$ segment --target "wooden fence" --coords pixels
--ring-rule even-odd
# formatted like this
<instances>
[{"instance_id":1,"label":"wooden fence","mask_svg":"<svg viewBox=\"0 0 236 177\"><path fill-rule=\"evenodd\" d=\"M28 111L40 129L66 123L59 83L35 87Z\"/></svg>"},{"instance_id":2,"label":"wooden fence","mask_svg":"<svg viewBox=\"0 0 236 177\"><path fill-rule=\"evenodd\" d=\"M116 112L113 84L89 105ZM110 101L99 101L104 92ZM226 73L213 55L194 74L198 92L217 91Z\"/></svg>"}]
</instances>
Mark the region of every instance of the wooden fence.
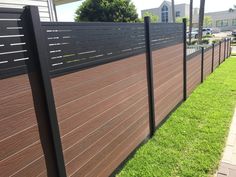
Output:
<instances>
[{"instance_id":1,"label":"wooden fence","mask_svg":"<svg viewBox=\"0 0 236 177\"><path fill-rule=\"evenodd\" d=\"M219 65L230 55L229 40L225 40L220 43L186 56L186 21L182 24L151 24L148 17L144 23L72 23L40 22L37 8L28 6L23 9L0 9L0 111L0 176L51 176L108 176L116 173L125 161L135 150L141 144L147 140L166 119L171 112Z\"/></svg>"}]
</instances>

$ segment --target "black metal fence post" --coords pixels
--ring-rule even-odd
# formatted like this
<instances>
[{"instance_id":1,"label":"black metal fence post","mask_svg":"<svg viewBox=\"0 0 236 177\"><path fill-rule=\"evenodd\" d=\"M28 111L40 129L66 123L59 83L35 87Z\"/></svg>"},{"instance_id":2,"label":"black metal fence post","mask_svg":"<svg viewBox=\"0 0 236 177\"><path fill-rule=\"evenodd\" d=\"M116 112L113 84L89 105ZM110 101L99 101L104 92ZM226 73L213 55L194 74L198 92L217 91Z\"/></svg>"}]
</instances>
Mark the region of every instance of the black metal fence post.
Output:
<instances>
[{"instance_id":1,"label":"black metal fence post","mask_svg":"<svg viewBox=\"0 0 236 177\"><path fill-rule=\"evenodd\" d=\"M150 17L146 17L144 18L145 32L146 50L146 60L147 76L148 92L149 110L149 120L150 132L150 136L151 138L154 134L155 130L155 107L154 96L153 71L152 53L151 45L150 26Z\"/></svg>"},{"instance_id":2,"label":"black metal fence post","mask_svg":"<svg viewBox=\"0 0 236 177\"><path fill-rule=\"evenodd\" d=\"M221 64L220 59L221 61L221 40L219 43L219 66Z\"/></svg>"},{"instance_id":3,"label":"black metal fence post","mask_svg":"<svg viewBox=\"0 0 236 177\"><path fill-rule=\"evenodd\" d=\"M228 39L227 52L227 59L229 57L230 47L230 38Z\"/></svg>"},{"instance_id":4,"label":"black metal fence post","mask_svg":"<svg viewBox=\"0 0 236 177\"><path fill-rule=\"evenodd\" d=\"M214 70L214 49L215 45L213 43L212 45L212 63L211 72L215 71Z\"/></svg>"},{"instance_id":5,"label":"black metal fence post","mask_svg":"<svg viewBox=\"0 0 236 177\"><path fill-rule=\"evenodd\" d=\"M26 6L24 11L24 15L23 22L27 32L26 38L29 43L29 51L32 57L30 62L30 66L31 70L29 73L29 77L32 77L31 82L32 91L34 99L35 110L40 109L36 112L42 116L37 119L43 119L43 126L41 132L40 138L43 146L45 143L49 146L42 149L50 154L45 154L47 169L48 176L66 177L66 173L63 154L58 123L56 110L50 77L46 51L44 33L42 30L39 14L38 8L34 6Z\"/></svg>"},{"instance_id":6,"label":"black metal fence post","mask_svg":"<svg viewBox=\"0 0 236 177\"><path fill-rule=\"evenodd\" d=\"M201 83L203 83L204 77L204 47L201 47Z\"/></svg>"},{"instance_id":7,"label":"black metal fence post","mask_svg":"<svg viewBox=\"0 0 236 177\"><path fill-rule=\"evenodd\" d=\"M226 47L227 39L224 39L224 62L226 58Z\"/></svg>"},{"instance_id":8,"label":"black metal fence post","mask_svg":"<svg viewBox=\"0 0 236 177\"><path fill-rule=\"evenodd\" d=\"M187 25L187 21L185 17L183 20L183 100L186 101L187 97L187 46L186 35Z\"/></svg>"},{"instance_id":9,"label":"black metal fence post","mask_svg":"<svg viewBox=\"0 0 236 177\"><path fill-rule=\"evenodd\" d=\"M229 38L228 42L228 46L227 59L229 57L230 51L230 44L231 38Z\"/></svg>"}]
</instances>

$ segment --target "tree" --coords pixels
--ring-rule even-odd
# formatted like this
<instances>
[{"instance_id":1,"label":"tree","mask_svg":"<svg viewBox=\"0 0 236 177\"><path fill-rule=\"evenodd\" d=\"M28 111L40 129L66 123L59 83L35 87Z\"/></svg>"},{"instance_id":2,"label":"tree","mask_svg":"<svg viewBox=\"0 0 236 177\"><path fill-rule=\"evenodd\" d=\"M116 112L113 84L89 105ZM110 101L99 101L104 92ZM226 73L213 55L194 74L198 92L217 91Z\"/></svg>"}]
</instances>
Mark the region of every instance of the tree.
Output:
<instances>
[{"instance_id":1,"label":"tree","mask_svg":"<svg viewBox=\"0 0 236 177\"><path fill-rule=\"evenodd\" d=\"M176 22L175 17L176 13L175 15L175 5L174 0L172 0L172 19L174 24Z\"/></svg>"},{"instance_id":2,"label":"tree","mask_svg":"<svg viewBox=\"0 0 236 177\"><path fill-rule=\"evenodd\" d=\"M76 14L75 21L79 22L82 21L90 21L109 22L137 22L138 20L138 15L136 11L135 5L130 1L132 0L87 0L82 3L82 5L77 9Z\"/></svg>"},{"instance_id":3,"label":"tree","mask_svg":"<svg viewBox=\"0 0 236 177\"><path fill-rule=\"evenodd\" d=\"M183 23L183 18L185 18L187 23L187 26L189 26L189 18L187 17L177 17L176 19L176 23Z\"/></svg>"},{"instance_id":4,"label":"tree","mask_svg":"<svg viewBox=\"0 0 236 177\"><path fill-rule=\"evenodd\" d=\"M211 27L212 25L212 17L210 16L205 16L204 19L204 27Z\"/></svg>"},{"instance_id":5,"label":"tree","mask_svg":"<svg viewBox=\"0 0 236 177\"><path fill-rule=\"evenodd\" d=\"M204 18L205 4L205 0L201 0L200 3L200 9L199 16L199 20L198 33L199 31L198 38L198 43L201 44L202 42L202 33Z\"/></svg>"},{"instance_id":6,"label":"tree","mask_svg":"<svg viewBox=\"0 0 236 177\"><path fill-rule=\"evenodd\" d=\"M139 21L144 22L144 17L149 16L152 23L157 23L159 20L159 16L152 14L154 13L149 12L145 12L143 15L142 19Z\"/></svg>"},{"instance_id":7,"label":"tree","mask_svg":"<svg viewBox=\"0 0 236 177\"><path fill-rule=\"evenodd\" d=\"M192 36L191 33L192 35L192 28L193 14L193 0L190 0L190 14L189 27L189 44L191 44L191 40Z\"/></svg>"}]
</instances>

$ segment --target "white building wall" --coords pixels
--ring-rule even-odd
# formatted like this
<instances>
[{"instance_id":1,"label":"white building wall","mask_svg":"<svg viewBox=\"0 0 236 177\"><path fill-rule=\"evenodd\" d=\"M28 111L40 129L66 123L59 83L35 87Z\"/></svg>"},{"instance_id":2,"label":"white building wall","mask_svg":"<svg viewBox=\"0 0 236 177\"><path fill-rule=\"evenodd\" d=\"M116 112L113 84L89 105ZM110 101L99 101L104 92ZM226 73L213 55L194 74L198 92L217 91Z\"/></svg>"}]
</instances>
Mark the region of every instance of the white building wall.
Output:
<instances>
[{"instance_id":1,"label":"white building wall","mask_svg":"<svg viewBox=\"0 0 236 177\"><path fill-rule=\"evenodd\" d=\"M209 27L211 27L216 31L226 31L236 29L236 26L233 26L233 19L236 19L236 10L232 12L226 11L217 12L205 13L205 16L210 16L212 19L212 25ZM228 21L228 25L226 26L217 26L216 24L218 20L226 20ZM198 23L198 19L199 17L197 14L195 17L194 15L193 24L194 22L196 27Z\"/></svg>"},{"instance_id":2,"label":"white building wall","mask_svg":"<svg viewBox=\"0 0 236 177\"><path fill-rule=\"evenodd\" d=\"M53 6L52 0L0 0L0 8L22 8L27 5L29 5L38 6L39 10L40 16L41 21L56 21L55 14L55 12Z\"/></svg>"},{"instance_id":3,"label":"white building wall","mask_svg":"<svg viewBox=\"0 0 236 177\"><path fill-rule=\"evenodd\" d=\"M171 3L169 1L165 1L159 6L161 7L157 8L142 10L141 12L142 18L145 13L146 12L150 12L155 15L159 16L159 22L161 22L161 10L164 5L166 5L168 8L168 16L169 22L173 22L172 18L172 14ZM180 17L185 17L189 15L189 5L187 4L179 4L175 5L175 12L178 11L180 11Z\"/></svg>"}]
</instances>

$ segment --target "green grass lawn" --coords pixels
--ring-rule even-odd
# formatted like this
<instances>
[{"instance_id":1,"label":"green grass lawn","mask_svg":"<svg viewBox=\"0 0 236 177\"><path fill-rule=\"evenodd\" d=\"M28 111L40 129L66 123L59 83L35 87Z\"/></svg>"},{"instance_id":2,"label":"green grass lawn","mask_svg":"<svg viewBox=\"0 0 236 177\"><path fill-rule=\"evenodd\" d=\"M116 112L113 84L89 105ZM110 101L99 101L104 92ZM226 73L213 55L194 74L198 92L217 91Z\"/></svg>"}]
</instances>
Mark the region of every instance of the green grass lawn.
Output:
<instances>
[{"instance_id":1,"label":"green grass lawn","mask_svg":"<svg viewBox=\"0 0 236 177\"><path fill-rule=\"evenodd\" d=\"M117 176L120 177L127 177L131 176L138 177L175 177L179 176L192 177L200 177L213 175L217 169L225 143L230 124L233 114L234 108L236 104L236 57L232 57L228 59L207 78L202 85L200 85L188 99L188 100L177 109L160 129L158 129L153 138L150 140L138 150L133 158L129 161L127 163L123 169Z\"/></svg>"}]
</instances>

